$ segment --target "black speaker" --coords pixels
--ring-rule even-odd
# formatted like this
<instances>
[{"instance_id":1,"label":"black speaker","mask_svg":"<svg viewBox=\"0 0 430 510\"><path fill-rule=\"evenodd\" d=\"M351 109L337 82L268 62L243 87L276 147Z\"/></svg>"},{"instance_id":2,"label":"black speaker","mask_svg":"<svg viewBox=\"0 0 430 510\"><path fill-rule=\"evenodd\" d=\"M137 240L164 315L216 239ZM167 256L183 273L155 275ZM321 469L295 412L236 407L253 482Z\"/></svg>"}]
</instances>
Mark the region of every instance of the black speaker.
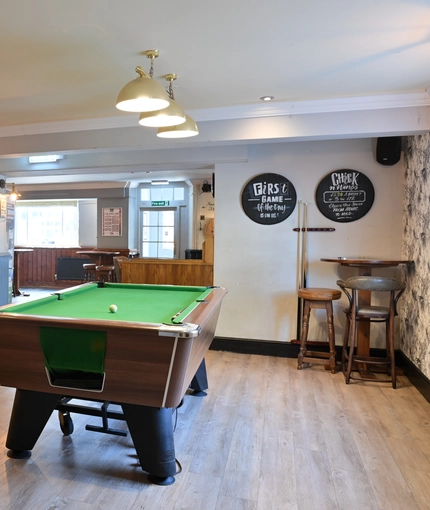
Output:
<instances>
[{"instance_id":1,"label":"black speaker","mask_svg":"<svg viewBox=\"0 0 430 510\"><path fill-rule=\"evenodd\" d=\"M390 166L394 165L400 161L401 155L401 137L381 137L377 139L376 152L376 159L379 164L383 165Z\"/></svg>"}]
</instances>

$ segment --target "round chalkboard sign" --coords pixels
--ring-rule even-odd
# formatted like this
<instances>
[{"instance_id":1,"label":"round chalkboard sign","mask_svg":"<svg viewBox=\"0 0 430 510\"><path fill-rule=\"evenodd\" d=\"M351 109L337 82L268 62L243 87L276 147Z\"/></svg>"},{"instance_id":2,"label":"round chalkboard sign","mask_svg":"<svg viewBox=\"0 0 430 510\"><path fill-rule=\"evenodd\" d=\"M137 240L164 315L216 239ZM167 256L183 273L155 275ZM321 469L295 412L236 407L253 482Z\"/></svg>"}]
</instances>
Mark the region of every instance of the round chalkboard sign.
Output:
<instances>
[{"instance_id":1,"label":"round chalkboard sign","mask_svg":"<svg viewBox=\"0 0 430 510\"><path fill-rule=\"evenodd\" d=\"M280 223L290 216L295 207L297 198L295 188L288 179L281 175L272 173L265 173L257 176L250 180L245 186L242 193L242 206L245 213L250 219L260 224L268 225Z\"/></svg>"},{"instance_id":2,"label":"round chalkboard sign","mask_svg":"<svg viewBox=\"0 0 430 510\"><path fill-rule=\"evenodd\" d=\"M374 201L374 189L373 185L366 175L358 171L347 169L342 169L330 173L321 180L316 190L316 199L317 207L324 216L334 221L342 223L355 221L361 218L368 213L372 206Z\"/></svg>"}]
</instances>

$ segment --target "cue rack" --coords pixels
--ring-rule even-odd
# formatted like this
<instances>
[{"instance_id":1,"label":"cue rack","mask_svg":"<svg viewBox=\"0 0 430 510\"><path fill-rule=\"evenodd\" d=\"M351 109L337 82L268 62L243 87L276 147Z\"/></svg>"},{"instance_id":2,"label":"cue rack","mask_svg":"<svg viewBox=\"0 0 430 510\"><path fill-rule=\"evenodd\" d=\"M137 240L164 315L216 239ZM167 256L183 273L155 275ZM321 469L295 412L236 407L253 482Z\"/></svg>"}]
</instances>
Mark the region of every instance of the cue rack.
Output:
<instances>
[{"instance_id":1,"label":"cue rack","mask_svg":"<svg viewBox=\"0 0 430 510\"><path fill-rule=\"evenodd\" d=\"M308 203L302 202L301 199L298 203L298 227L293 229L293 231L298 232L297 255L297 278L296 285L297 293L299 289L307 287L307 241L308 232L332 232L336 230L333 228L308 228ZM303 308L303 302L301 298L298 298L297 317L297 336L293 343L299 343L300 341L302 324Z\"/></svg>"}]
</instances>

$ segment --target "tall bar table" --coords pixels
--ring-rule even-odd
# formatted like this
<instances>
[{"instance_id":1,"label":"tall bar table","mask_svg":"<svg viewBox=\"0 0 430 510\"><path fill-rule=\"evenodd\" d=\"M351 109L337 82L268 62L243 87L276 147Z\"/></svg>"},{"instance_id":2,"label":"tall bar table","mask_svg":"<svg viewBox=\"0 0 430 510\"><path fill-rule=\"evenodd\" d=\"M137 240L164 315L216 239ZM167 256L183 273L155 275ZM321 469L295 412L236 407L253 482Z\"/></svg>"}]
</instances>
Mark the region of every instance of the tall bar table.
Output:
<instances>
[{"instance_id":1,"label":"tall bar table","mask_svg":"<svg viewBox=\"0 0 430 510\"><path fill-rule=\"evenodd\" d=\"M76 254L81 255L86 255L91 259L92 263L96 265L96 267L105 266L113 266L113 257L120 255L119 251L94 250L84 250L82 251L77 251Z\"/></svg>"},{"instance_id":2,"label":"tall bar table","mask_svg":"<svg viewBox=\"0 0 430 510\"><path fill-rule=\"evenodd\" d=\"M377 259L346 257L337 257L335 258L321 258L320 260L324 262L336 263L345 266L357 268L359 276L371 276L374 268L384 268L395 267L401 264L412 264L413 260L381 259ZM357 354L363 356L370 356L370 322L366 321L358 322L357 337ZM358 296L359 298L359 305L365 306L370 304L371 293L368 291L360 291ZM372 375L370 373L366 372L366 376Z\"/></svg>"}]
</instances>

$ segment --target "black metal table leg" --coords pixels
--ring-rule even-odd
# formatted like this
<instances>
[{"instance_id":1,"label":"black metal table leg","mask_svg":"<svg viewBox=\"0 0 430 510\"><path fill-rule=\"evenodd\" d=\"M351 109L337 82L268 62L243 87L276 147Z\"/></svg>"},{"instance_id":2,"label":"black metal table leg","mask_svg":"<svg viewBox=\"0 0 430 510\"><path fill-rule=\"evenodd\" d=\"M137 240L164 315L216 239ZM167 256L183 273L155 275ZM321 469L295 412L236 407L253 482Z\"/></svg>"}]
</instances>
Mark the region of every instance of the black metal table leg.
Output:
<instances>
[{"instance_id":1,"label":"black metal table leg","mask_svg":"<svg viewBox=\"0 0 430 510\"><path fill-rule=\"evenodd\" d=\"M15 397L9 427L6 443L6 447L9 449L8 456L14 458L24 458L30 456L30 452L33 448L61 397L61 396L53 394L17 389Z\"/></svg>"},{"instance_id":2,"label":"black metal table leg","mask_svg":"<svg viewBox=\"0 0 430 510\"><path fill-rule=\"evenodd\" d=\"M159 408L129 404L121 404L131 437L133 441L142 469L149 473L149 480L153 483L159 485L169 485L174 483L174 478L177 468L175 454L172 419L172 409L168 408Z\"/></svg>"},{"instance_id":3,"label":"black metal table leg","mask_svg":"<svg viewBox=\"0 0 430 510\"><path fill-rule=\"evenodd\" d=\"M208 385L207 374L206 370L205 359L203 359L197 371L190 384L190 387L193 391L193 396L205 396L208 394L204 391L208 389Z\"/></svg>"}]
</instances>

